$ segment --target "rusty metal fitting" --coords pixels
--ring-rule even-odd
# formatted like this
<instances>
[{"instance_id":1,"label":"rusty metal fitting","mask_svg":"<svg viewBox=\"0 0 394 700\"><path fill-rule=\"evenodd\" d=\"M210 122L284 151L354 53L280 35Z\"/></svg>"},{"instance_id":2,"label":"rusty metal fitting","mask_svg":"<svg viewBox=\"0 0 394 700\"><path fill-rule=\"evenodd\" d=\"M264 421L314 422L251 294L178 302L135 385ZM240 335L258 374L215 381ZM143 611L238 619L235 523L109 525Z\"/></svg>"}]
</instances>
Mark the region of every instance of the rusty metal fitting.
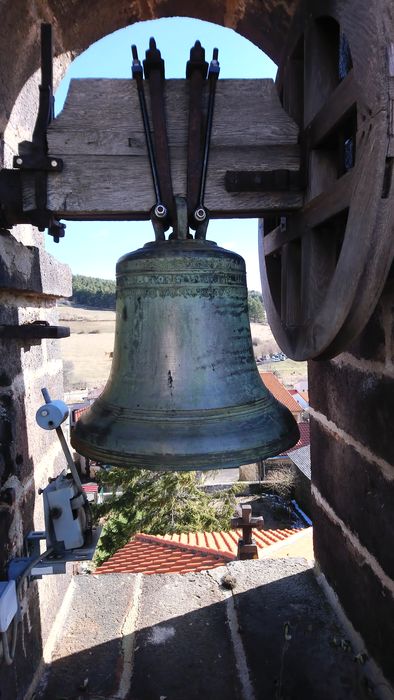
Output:
<instances>
[{"instance_id":1,"label":"rusty metal fitting","mask_svg":"<svg viewBox=\"0 0 394 700\"><path fill-rule=\"evenodd\" d=\"M166 207L162 204L157 204L154 209L154 213L157 219L162 219L166 218L168 212L167 211Z\"/></svg>"},{"instance_id":2,"label":"rusty metal fitting","mask_svg":"<svg viewBox=\"0 0 394 700\"><path fill-rule=\"evenodd\" d=\"M195 211L194 213L194 217L196 221L200 223L201 222L205 221L205 220L207 216L206 210L202 207L198 207Z\"/></svg>"}]
</instances>

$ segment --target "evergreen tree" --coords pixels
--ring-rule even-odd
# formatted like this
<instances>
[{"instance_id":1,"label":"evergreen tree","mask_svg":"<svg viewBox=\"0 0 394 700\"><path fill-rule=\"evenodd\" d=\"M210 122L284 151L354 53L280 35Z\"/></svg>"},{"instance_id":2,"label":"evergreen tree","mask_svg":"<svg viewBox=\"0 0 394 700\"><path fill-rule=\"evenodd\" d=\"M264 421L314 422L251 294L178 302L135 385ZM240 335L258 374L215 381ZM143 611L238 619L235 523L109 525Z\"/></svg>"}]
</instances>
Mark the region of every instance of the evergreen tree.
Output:
<instances>
[{"instance_id":1,"label":"evergreen tree","mask_svg":"<svg viewBox=\"0 0 394 700\"><path fill-rule=\"evenodd\" d=\"M116 293L116 286L115 281L79 275L73 275L73 292L72 301L82 306L88 306L105 309L115 309Z\"/></svg>"},{"instance_id":2,"label":"evergreen tree","mask_svg":"<svg viewBox=\"0 0 394 700\"><path fill-rule=\"evenodd\" d=\"M234 486L218 496L208 494L200 488L196 472L156 472L138 469L115 468L105 474L105 486L111 488L114 495L118 489L123 495L115 496L95 508L96 518L105 518L105 523L95 558L96 563L100 564L120 548L125 545L134 534L141 532L148 534L166 534L186 532L229 530L230 521L235 509L238 486Z\"/></svg>"},{"instance_id":3,"label":"evergreen tree","mask_svg":"<svg viewBox=\"0 0 394 700\"><path fill-rule=\"evenodd\" d=\"M248 300L249 318L251 322L260 323L266 323L266 315L262 299L261 293L254 291L250 291L248 294Z\"/></svg>"}]
</instances>

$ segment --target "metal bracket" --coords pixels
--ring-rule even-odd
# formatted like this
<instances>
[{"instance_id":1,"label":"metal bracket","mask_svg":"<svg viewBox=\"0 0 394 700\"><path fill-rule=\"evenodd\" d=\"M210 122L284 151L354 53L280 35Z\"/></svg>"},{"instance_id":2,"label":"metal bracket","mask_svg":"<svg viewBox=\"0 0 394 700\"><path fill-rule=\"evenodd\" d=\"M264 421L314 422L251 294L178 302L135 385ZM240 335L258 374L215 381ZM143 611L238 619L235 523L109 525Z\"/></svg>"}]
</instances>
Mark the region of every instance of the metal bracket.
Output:
<instances>
[{"instance_id":1,"label":"metal bracket","mask_svg":"<svg viewBox=\"0 0 394 700\"><path fill-rule=\"evenodd\" d=\"M176 216L175 220L173 224L173 233L170 233L169 240L178 239L191 239L194 237L189 233L188 222L188 218L187 203L185 197L175 196L174 200L176 209Z\"/></svg>"},{"instance_id":2,"label":"metal bracket","mask_svg":"<svg viewBox=\"0 0 394 700\"><path fill-rule=\"evenodd\" d=\"M0 325L0 339L19 339L27 342L27 343L46 338L64 338L70 336L70 328L63 326L51 326L47 321L33 321L35 322L18 325Z\"/></svg>"},{"instance_id":3,"label":"metal bracket","mask_svg":"<svg viewBox=\"0 0 394 700\"><path fill-rule=\"evenodd\" d=\"M42 554L42 558L40 558L40 542L47 539L47 535L45 531L33 531L28 534L25 541L27 554L27 557L16 557L9 562L8 569L8 580L18 580L30 566L35 562L29 576L30 581L42 578L43 575L49 575L62 574L66 573L66 564L92 560L94 555L101 532L101 528L92 528L92 539L86 544L79 548L71 550L65 550L61 553Z\"/></svg>"},{"instance_id":4,"label":"metal bracket","mask_svg":"<svg viewBox=\"0 0 394 700\"><path fill-rule=\"evenodd\" d=\"M63 169L63 159L56 157L56 158L47 156L35 151L31 147L33 143L24 141L20 143L18 147L19 156L14 156L13 161L13 167L25 170L40 170L48 172L61 172Z\"/></svg>"},{"instance_id":5,"label":"metal bracket","mask_svg":"<svg viewBox=\"0 0 394 700\"><path fill-rule=\"evenodd\" d=\"M259 192L270 191L274 192L287 191L300 192L303 188L302 178L300 171L282 170L275 170L271 171L227 171L225 175L225 187L227 192Z\"/></svg>"},{"instance_id":6,"label":"metal bracket","mask_svg":"<svg viewBox=\"0 0 394 700\"><path fill-rule=\"evenodd\" d=\"M27 212L23 212L23 201L21 183L19 183L19 193L17 210L15 210L15 202L11 203L11 216L7 216L10 203L6 194L7 199L2 198L2 208L5 213L2 218L6 226L12 226L18 223L30 223L43 232L48 227L48 233L53 236L55 243L64 236L65 224L59 222L47 207L47 172L61 172L63 168L63 162L61 158L48 156L47 129L54 116L52 26L48 24L41 24L41 84L39 90L39 108L31 142L25 141L21 142L18 147L18 155L13 157L13 167L23 171L29 171L34 174L36 209ZM12 180L6 177L5 181L7 185Z\"/></svg>"}]
</instances>

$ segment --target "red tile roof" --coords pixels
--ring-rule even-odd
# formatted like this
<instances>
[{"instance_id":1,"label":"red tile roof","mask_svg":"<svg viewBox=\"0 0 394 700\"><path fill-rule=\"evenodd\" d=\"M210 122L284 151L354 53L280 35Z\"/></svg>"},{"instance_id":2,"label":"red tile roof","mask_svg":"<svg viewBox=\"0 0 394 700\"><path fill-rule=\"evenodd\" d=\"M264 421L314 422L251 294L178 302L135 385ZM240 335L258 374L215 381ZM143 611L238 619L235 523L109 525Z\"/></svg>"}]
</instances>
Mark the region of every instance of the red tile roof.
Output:
<instances>
[{"instance_id":1,"label":"red tile roof","mask_svg":"<svg viewBox=\"0 0 394 700\"><path fill-rule=\"evenodd\" d=\"M82 484L82 488L85 493L97 493L98 491L98 484L93 482L92 483L88 483Z\"/></svg>"},{"instance_id":2,"label":"red tile roof","mask_svg":"<svg viewBox=\"0 0 394 700\"><path fill-rule=\"evenodd\" d=\"M259 370L260 375L265 385L275 398L283 404L293 413L298 413L302 412L302 409L294 398L273 373Z\"/></svg>"},{"instance_id":3,"label":"red tile roof","mask_svg":"<svg viewBox=\"0 0 394 700\"><path fill-rule=\"evenodd\" d=\"M73 423L76 423L79 419L83 413L84 413L90 408L89 404L82 407L78 408L72 410L72 419Z\"/></svg>"},{"instance_id":4,"label":"red tile roof","mask_svg":"<svg viewBox=\"0 0 394 700\"><path fill-rule=\"evenodd\" d=\"M236 559L238 540L242 534L241 530L234 530L227 532L218 532L210 533L204 532L167 535L154 535L138 534L95 570L97 574L114 573L134 573L155 574L196 572L224 565L229 561ZM297 530L284 529L282 530L253 530L253 536L259 550L282 541L295 534Z\"/></svg>"},{"instance_id":5,"label":"red tile roof","mask_svg":"<svg viewBox=\"0 0 394 700\"><path fill-rule=\"evenodd\" d=\"M290 453L294 450L310 445L310 423L307 421L302 421L298 423L298 427L300 432L300 438L298 442L291 448L287 450L286 454Z\"/></svg>"}]
</instances>

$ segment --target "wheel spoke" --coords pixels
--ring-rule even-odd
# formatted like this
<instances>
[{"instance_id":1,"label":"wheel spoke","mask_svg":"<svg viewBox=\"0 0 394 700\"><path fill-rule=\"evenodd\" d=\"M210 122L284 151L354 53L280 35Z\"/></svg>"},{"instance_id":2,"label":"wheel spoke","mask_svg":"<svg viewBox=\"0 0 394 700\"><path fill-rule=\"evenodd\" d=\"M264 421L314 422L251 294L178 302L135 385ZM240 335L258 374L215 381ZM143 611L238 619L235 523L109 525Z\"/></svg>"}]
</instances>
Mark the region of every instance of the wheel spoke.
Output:
<instances>
[{"instance_id":1,"label":"wheel spoke","mask_svg":"<svg viewBox=\"0 0 394 700\"><path fill-rule=\"evenodd\" d=\"M325 104L307 126L304 132L304 136L309 148L316 148L333 132L355 107L357 102L358 90L352 69L330 95Z\"/></svg>"},{"instance_id":2,"label":"wheel spoke","mask_svg":"<svg viewBox=\"0 0 394 700\"><path fill-rule=\"evenodd\" d=\"M286 244L298 238L303 232L292 227L288 227L281 225L279 225L264 237L264 252L265 256L271 255L271 254L276 252Z\"/></svg>"},{"instance_id":3,"label":"wheel spoke","mask_svg":"<svg viewBox=\"0 0 394 700\"><path fill-rule=\"evenodd\" d=\"M302 213L294 215L294 219L299 222L297 228L304 226L308 228L314 228L319 226L338 215L349 208L352 193L354 185L354 168L341 177L328 189L312 199L306 204Z\"/></svg>"},{"instance_id":4,"label":"wheel spoke","mask_svg":"<svg viewBox=\"0 0 394 700\"><path fill-rule=\"evenodd\" d=\"M293 241L283 246L281 257L282 264L281 277L281 315L284 325L289 329L299 326L301 315L301 246L299 241Z\"/></svg>"}]
</instances>

